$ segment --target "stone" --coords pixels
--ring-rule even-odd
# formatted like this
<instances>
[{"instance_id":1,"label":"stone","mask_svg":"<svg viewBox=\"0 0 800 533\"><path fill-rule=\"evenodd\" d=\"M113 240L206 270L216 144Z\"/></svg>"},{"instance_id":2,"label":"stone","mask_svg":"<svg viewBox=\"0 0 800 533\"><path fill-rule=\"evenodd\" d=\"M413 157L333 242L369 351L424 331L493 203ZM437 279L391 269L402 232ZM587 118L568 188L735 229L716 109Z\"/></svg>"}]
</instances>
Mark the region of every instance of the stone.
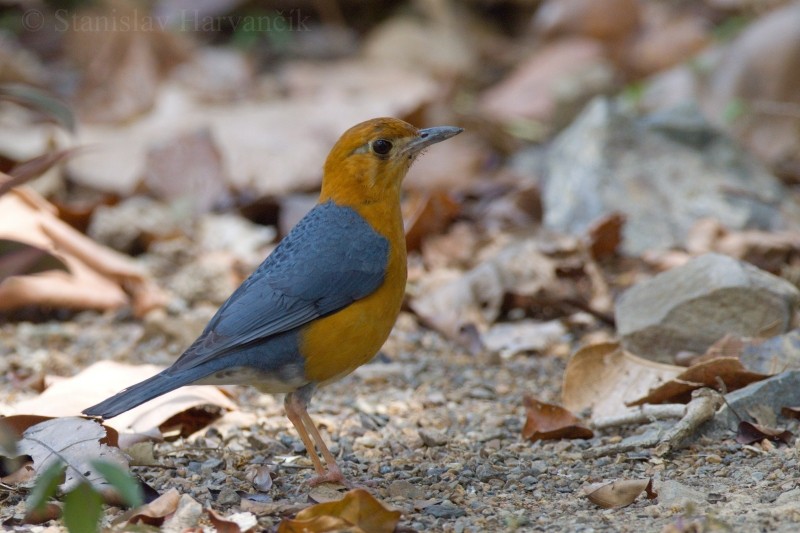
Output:
<instances>
[{"instance_id":1,"label":"stone","mask_svg":"<svg viewBox=\"0 0 800 533\"><path fill-rule=\"evenodd\" d=\"M719 410L713 419L701 428L705 434L713 438L728 438L737 431L741 415L759 409L767 409L778 414L783 407L800 405L800 370L789 370L765 380L753 383L741 389L727 394L725 403Z\"/></svg>"},{"instance_id":2,"label":"stone","mask_svg":"<svg viewBox=\"0 0 800 533\"><path fill-rule=\"evenodd\" d=\"M706 254L690 261L684 265L660 274L649 280L636 285L623 294L616 304L615 315L618 332L626 349L642 357L670 363L679 351L702 353L713 343L728 334L744 336L762 336L766 330L778 334L788 330L800 295L800 291L789 282L746 263L718 254Z\"/></svg>"},{"instance_id":3,"label":"stone","mask_svg":"<svg viewBox=\"0 0 800 533\"><path fill-rule=\"evenodd\" d=\"M649 249L664 249L683 244L689 230L698 219L712 217L730 229L755 229L770 230L800 225L800 210L790 202L782 184L754 158L706 122L694 108L679 108L641 117L617 102L598 97L590 103L573 123L555 139L546 156L543 186L544 222L547 227L577 235L584 235L594 221L613 212L625 214L623 251L637 255Z\"/></svg>"}]
</instances>

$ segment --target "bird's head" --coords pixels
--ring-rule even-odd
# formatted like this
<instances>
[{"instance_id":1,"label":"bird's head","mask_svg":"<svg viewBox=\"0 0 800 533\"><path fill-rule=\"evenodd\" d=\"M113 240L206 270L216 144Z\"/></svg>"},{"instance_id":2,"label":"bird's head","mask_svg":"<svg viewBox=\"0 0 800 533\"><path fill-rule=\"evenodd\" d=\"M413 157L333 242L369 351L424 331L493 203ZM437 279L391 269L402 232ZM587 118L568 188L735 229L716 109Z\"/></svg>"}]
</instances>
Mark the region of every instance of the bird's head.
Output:
<instances>
[{"instance_id":1,"label":"bird's head","mask_svg":"<svg viewBox=\"0 0 800 533\"><path fill-rule=\"evenodd\" d=\"M333 147L325 163L322 190L322 199L331 198L338 202L348 203L377 198L393 198L398 194L402 181L415 158L426 148L460 133L462 128L448 126L419 129L401 120L393 118L376 118L356 125L345 132ZM387 196L392 191L395 196Z\"/></svg>"}]
</instances>

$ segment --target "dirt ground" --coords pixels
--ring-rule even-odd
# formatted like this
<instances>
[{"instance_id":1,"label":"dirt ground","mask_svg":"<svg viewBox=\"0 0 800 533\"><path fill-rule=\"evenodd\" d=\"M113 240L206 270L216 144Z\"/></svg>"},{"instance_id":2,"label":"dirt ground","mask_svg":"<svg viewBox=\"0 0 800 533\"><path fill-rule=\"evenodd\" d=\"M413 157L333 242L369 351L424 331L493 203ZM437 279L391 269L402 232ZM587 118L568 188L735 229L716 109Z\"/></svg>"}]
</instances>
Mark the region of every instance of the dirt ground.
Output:
<instances>
[{"instance_id":1,"label":"dirt ground","mask_svg":"<svg viewBox=\"0 0 800 533\"><path fill-rule=\"evenodd\" d=\"M660 459L646 450L589 460L582 457L581 451L619 439L614 433L601 434L590 440L565 440L531 443L520 437L525 415L521 397L527 393L546 401L557 401L566 358L556 355L520 355L507 359L492 355L470 355L430 331L420 328L412 315L403 314L381 355L349 377L318 392L310 409L348 478L403 514L399 529L421 531L796 531L800 520L800 492L796 447L742 446L731 438L719 441L702 438L679 452ZM159 444L154 448L158 466L134 467L133 471L160 494L173 487L225 515L240 511L252 511L266 530L316 499L330 497L331 487L311 488L304 482L314 473L299 438L283 414L282 400L244 387L232 389L242 411L231 413L187 439ZM84 313L68 321L7 324L0 329L0 361L4 375L42 372L69 375L105 357L132 363L168 363L180 352L182 340L164 332L201 327L211 309L202 308L163 317L159 324L143 324L120 315ZM640 499L626 508L603 510L586 500L582 488L592 482L653 477L659 499ZM274 479L266 492L254 488L253 470L267 465ZM10 404L32 394L4 383L3 402ZM25 495L3 489L7 512L18 508ZM105 517L110 520L122 511L112 508ZM627 428L625 437L638 429Z\"/></svg>"}]
</instances>

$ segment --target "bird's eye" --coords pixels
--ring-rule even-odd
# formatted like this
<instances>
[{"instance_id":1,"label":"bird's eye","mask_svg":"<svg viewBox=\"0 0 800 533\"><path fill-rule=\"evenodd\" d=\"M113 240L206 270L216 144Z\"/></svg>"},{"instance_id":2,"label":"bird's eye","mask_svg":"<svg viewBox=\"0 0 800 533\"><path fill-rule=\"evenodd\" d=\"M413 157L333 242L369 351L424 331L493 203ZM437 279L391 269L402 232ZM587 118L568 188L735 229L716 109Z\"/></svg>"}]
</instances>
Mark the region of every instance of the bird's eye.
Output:
<instances>
[{"instance_id":1,"label":"bird's eye","mask_svg":"<svg viewBox=\"0 0 800 533\"><path fill-rule=\"evenodd\" d=\"M388 154L391 150L393 146L391 142L385 139L378 139L372 143L372 149L376 154L380 155L384 155Z\"/></svg>"}]
</instances>

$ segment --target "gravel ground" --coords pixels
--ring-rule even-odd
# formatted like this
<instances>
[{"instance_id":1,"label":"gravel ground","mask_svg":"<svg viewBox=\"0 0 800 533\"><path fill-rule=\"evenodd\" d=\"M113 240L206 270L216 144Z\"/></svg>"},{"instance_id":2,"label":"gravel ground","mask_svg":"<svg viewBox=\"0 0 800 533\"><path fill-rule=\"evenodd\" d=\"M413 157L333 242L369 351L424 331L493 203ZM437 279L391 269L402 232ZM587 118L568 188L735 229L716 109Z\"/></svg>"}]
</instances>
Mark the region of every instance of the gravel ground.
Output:
<instances>
[{"instance_id":1,"label":"gravel ground","mask_svg":"<svg viewBox=\"0 0 800 533\"><path fill-rule=\"evenodd\" d=\"M421 329L411 315L403 314L382 354L349 377L318 392L310 409L348 478L403 513L401 527L418 531L664 531L764 531L797 531L800 518L800 491L796 448L766 445L742 446L732 439L717 441L702 439L662 460L646 451L589 460L582 458L581 450L620 439L618 435L605 434L589 440L528 443L519 436L524 422L523 393L531 394L544 401L557 401L566 358L552 355L521 355L506 359L487 355L471 356L430 331ZM326 497L324 488L311 490L303 481L312 475L311 465L294 430L284 416L281 399L242 387L233 390L242 411L230 414L191 438L155 445L155 455L161 466L133 468L138 475L161 494L172 486L226 515L241 510L254 512L265 529L276 525L282 517L309 505L310 498ZM129 362L169 363L187 343L184 337L202 326L213 309L204 307L141 324L121 316L84 313L68 321L8 324L0 328L1 364L4 376L43 372L68 375L103 357ZM624 509L603 510L583 497L582 487L590 483L652 476L661 495L655 500L640 499ZM7 377L2 384L2 400L9 404L33 393L12 387ZM274 480L267 492L258 491L251 480L267 466ZM6 504L18 503L22 495L6 494ZM627 428L626 436L640 429Z\"/></svg>"}]
</instances>

